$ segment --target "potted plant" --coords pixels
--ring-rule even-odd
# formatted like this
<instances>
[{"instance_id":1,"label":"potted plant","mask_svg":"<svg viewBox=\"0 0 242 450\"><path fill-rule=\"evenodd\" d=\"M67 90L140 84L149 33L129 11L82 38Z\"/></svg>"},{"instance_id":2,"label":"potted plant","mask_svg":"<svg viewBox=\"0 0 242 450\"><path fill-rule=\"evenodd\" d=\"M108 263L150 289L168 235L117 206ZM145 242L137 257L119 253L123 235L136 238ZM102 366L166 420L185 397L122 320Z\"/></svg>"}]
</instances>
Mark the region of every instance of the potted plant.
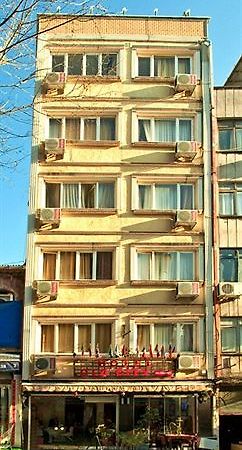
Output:
<instances>
[{"instance_id":1,"label":"potted plant","mask_svg":"<svg viewBox=\"0 0 242 450\"><path fill-rule=\"evenodd\" d=\"M121 432L119 435L119 441L121 448L122 449L129 450L134 449L139 450L143 450L148 449L148 433L146 429L142 429L138 428L125 432Z\"/></svg>"},{"instance_id":2,"label":"potted plant","mask_svg":"<svg viewBox=\"0 0 242 450\"><path fill-rule=\"evenodd\" d=\"M115 432L115 428L113 427L108 427L104 424L99 424L96 429L96 434L98 437L100 441L101 445L106 446L110 446L115 444L116 437Z\"/></svg>"},{"instance_id":3,"label":"potted plant","mask_svg":"<svg viewBox=\"0 0 242 450\"><path fill-rule=\"evenodd\" d=\"M157 442L157 440L160 432L161 426L161 421L160 414L158 408L155 408L147 407L145 412L142 416L138 424L141 428L146 429L148 434L148 438L150 445L158 443Z\"/></svg>"}]
</instances>

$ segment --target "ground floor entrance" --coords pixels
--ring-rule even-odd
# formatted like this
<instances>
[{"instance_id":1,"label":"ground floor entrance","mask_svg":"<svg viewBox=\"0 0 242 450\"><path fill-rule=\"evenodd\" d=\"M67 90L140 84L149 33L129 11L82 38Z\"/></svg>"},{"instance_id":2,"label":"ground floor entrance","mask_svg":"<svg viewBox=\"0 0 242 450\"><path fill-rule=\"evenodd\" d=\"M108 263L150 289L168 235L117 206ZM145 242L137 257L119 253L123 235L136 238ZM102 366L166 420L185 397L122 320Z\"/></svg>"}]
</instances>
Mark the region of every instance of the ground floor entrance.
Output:
<instances>
[{"instance_id":1,"label":"ground floor entrance","mask_svg":"<svg viewBox=\"0 0 242 450\"><path fill-rule=\"evenodd\" d=\"M115 394L81 394L75 392L71 394L42 393L29 395L29 409L26 442L25 448L29 450L62 449L68 448L72 449L101 448L132 448L144 450L152 443L160 449L173 448L183 448L192 449L199 448L199 435L211 435L211 402L200 402L199 394L154 394L147 395L123 392Z\"/></svg>"}]
</instances>

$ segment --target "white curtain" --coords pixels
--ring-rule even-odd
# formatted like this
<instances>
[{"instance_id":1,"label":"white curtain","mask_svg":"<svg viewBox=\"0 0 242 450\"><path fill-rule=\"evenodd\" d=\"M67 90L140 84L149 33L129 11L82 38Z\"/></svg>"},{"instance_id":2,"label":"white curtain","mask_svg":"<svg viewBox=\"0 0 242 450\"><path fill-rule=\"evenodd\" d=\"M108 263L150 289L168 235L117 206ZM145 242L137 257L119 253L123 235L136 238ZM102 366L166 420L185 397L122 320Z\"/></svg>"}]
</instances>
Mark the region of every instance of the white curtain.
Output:
<instances>
[{"instance_id":1,"label":"white curtain","mask_svg":"<svg viewBox=\"0 0 242 450\"><path fill-rule=\"evenodd\" d=\"M235 130L236 140L236 150L238 151L242 151L242 128L238 128Z\"/></svg>"},{"instance_id":2,"label":"white curtain","mask_svg":"<svg viewBox=\"0 0 242 450\"><path fill-rule=\"evenodd\" d=\"M179 120L179 140L182 141L191 141L192 136L191 135L191 120Z\"/></svg>"},{"instance_id":3,"label":"white curtain","mask_svg":"<svg viewBox=\"0 0 242 450\"><path fill-rule=\"evenodd\" d=\"M63 187L62 208L78 208L78 200L79 188L78 184L64 184Z\"/></svg>"},{"instance_id":4,"label":"white curtain","mask_svg":"<svg viewBox=\"0 0 242 450\"><path fill-rule=\"evenodd\" d=\"M155 209L164 210L172 209L176 209L177 207L177 189L176 185L155 185Z\"/></svg>"},{"instance_id":5,"label":"white curtain","mask_svg":"<svg viewBox=\"0 0 242 450\"><path fill-rule=\"evenodd\" d=\"M175 71L175 60L174 58L156 57L154 59L154 74L155 76L166 77L174 77Z\"/></svg>"},{"instance_id":6,"label":"white curtain","mask_svg":"<svg viewBox=\"0 0 242 450\"><path fill-rule=\"evenodd\" d=\"M176 140L176 124L175 120L161 120L157 119L159 120L155 120L155 142L175 142Z\"/></svg>"},{"instance_id":7,"label":"white curtain","mask_svg":"<svg viewBox=\"0 0 242 450\"><path fill-rule=\"evenodd\" d=\"M81 208L93 208L95 207L96 189L96 185L94 184L82 184L81 187L81 193L80 198Z\"/></svg>"},{"instance_id":8,"label":"white curtain","mask_svg":"<svg viewBox=\"0 0 242 450\"><path fill-rule=\"evenodd\" d=\"M176 280L177 276L177 256L175 252L168 253L162 252L160 253L155 253L155 279L158 280Z\"/></svg>"},{"instance_id":9,"label":"white curtain","mask_svg":"<svg viewBox=\"0 0 242 450\"><path fill-rule=\"evenodd\" d=\"M138 253L137 255L138 275L138 280L149 280L150 278L150 271L151 257L151 253Z\"/></svg>"},{"instance_id":10,"label":"white curtain","mask_svg":"<svg viewBox=\"0 0 242 450\"><path fill-rule=\"evenodd\" d=\"M180 185L180 206L179 204L180 209L193 209L193 186L191 185Z\"/></svg>"},{"instance_id":11,"label":"white curtain","mask_svg":"<svg viewBox=\"0 0 242 450\"><path fill-rule=\"evenodd\" d=\"M114 140L115 138L115 119L113 118L101 118L100 121L100 140Z\"/></svg>"},{"instance_id":12,"label":"white curtain","mask_svg":"<svg viewBox=\"0 0 242 450\"><path fill-rule=\"evenodd\" d=\"M150 185L140 185L138 186L139 194L139 209L151 209L152 207L152 186Z\"/></svg>"},{"instance_id":13,"label":"white curtain","mask_svg":"<svg viewBox=\"0 0 242 450\"><path fill-rule=\"evenodd\" d=\"M193 351L193 325L191 324L180 324L179 335L180 333L180 349L178 350L186 352L187 351Z\"/></svg>"},{"instance_id":14,"label":"white curtain","mask_svg":"<svg viewBox=\"0 0 242 450\"><path fill-rule=\"evenodd\" d=\"M180 268L179 279L182 280L193 280L194 278L194 254L191 252L181 252L180 255Z\"/></svg>"},{"instance_id":15,"label":"white curtain","mask_svg":"<svg viewBox=\"0 0 242 450\"><path fill-rule=\"evenodd\" d=\"M49 119L49 138L61 138L62 136L62 120L60 119Z\"/></svg>"},{"instance_id":16,"label":"white curtain","mask_svg":"<svg viewBox=\"0 0 242 450\"><path fill-rule=\"evenodd\" d=\"M190 66L190 58L178 58L178 73L185 74L189 74L191 69Z\"/></svg>"},{"instance_id":17,"label":"white curtain","mask_svg":"<svg viewBox=\"0 0 242 450\"><path fill-rule=\"evenodd\" d=\"M152 140L151 125L151 121L147 119L148 120L139 120L139 141L144 141L151 142Z\"/></svg>"},{"instance_id":18,"label":"white curtain","mask_svg":"<svg viewBox=\"0 0 242 450\"><path fill-rule=\"evenodd\" d=\"M225 215L232 215L234 214L233 199L233 193L225 192L220 192L219 196L220 214ZM237 206L238 206L242 214L242 196L240 196L241 198L241 206L240 206L239 202ZM242 193L242 192L240 193L241 195Z\"/></svg>"},{"instance_id":19,"label":"white curtain","mask_svg":"<svg viewBox=\"0 0 242 450\"><path fill-rule=\"evenodd\" d=\"M225 352L234 352L237 350L236 345L236 328L231 325L232 326L222 326L221 324L221 331L222 347L222 351Z\"/></svg>"},{"instance_id":20,"label":"white curtain","mask_svg":"<svg viewBox=\"0 0 242 450\"><path fill-rule=\"evenodd\" d=\"M98 207L101 208L114 208L114 184L112 183L99 183L98 186Z\"/></svg>"},{"instance_id":21,"label":"white curtain","mask_svg":"<svg viewBox=\"0 0 242 450\"><path fill-rule=\"evenodd\" d=\"M238 215L242 215L242 193L241 191L237 191L236 198L236 214Z\"/></svg>"},{"instance_id":22,"label":"white curtain","mask_svg":"<svg viewBox=\"0 0 242 450\"><path fill-rule=\"evenodd\" d=\"M166 352L169 348L169 345L176 346L176 326L173 324L155 324L154 329L154 345L158 344L160 346L164 345L164 349Z\"/></svg>"}]
</instances>

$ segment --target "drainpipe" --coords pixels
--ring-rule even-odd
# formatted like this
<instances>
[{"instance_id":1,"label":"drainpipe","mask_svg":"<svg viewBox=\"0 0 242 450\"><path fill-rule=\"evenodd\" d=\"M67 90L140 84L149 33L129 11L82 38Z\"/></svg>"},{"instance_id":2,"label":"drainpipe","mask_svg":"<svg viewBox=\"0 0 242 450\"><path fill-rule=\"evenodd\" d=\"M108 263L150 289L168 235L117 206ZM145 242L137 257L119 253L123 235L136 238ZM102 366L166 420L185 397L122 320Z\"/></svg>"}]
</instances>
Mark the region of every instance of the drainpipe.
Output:
<instances>
[{"instance_id":1,"label":"drainpipe","mask_svg":"<svg viewBox=\"0 0 242 450\"><path fill-rule=\"evenodd\" d=\"M205 248L205 310L206 332L206 349L207 371L207 378L212 381L214 377L214 348L213 325L213 274L212 251L212 204L211 167L211 87L210 46L210 42L206 39L201 42L201 55L202 73L203 119L203 137L204 159L204 226Z\"/></svg>"}]
</instances>

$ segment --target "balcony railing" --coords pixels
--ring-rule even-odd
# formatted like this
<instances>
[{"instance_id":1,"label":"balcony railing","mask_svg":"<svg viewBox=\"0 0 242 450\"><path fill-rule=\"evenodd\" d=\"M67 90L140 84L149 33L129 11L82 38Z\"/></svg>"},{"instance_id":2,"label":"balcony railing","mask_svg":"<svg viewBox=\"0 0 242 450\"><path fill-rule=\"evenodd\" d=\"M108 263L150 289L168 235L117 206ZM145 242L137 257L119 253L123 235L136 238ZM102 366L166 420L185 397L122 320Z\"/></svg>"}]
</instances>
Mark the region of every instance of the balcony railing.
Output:
<instances>
[{"instance_id":1,"label":"balcony railing","mask_svg":"<svg viewBox=\"0 0 242 450\"><path fill-rule=\"evenodd\" d=\"M33 358L33 369L32 374L34 377L55 378L65 378L89 380L96 379L155 379L170 378L174 377L178 367L178 356L146 357L141 357L129 356L113 358L106 356L93 357L79 356L53 356L35 355Z\"/></svg>"}]
</instances>

